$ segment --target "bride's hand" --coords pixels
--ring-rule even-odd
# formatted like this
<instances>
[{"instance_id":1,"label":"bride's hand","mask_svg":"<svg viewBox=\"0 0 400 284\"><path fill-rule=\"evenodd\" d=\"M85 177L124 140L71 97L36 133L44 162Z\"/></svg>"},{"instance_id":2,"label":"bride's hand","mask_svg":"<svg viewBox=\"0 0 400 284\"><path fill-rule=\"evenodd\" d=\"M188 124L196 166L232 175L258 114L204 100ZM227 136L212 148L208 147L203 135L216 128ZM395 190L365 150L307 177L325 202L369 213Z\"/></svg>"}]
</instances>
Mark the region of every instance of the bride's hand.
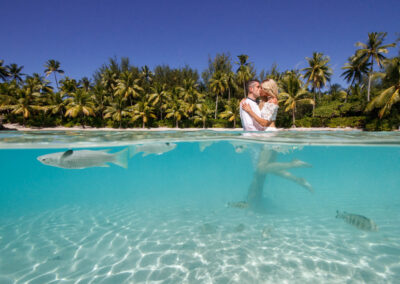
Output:
<instances>
[{"instance_id":1,"label":"bride's hand","mask_svg":"<svg viewBox=\"0 0 400 284\"><path fill-rule=\"evenodd\" d=\"M251 111L251 109L250 105L242 100L241 105L242 109L247 112Z\"/></svg>"}]
</instances>

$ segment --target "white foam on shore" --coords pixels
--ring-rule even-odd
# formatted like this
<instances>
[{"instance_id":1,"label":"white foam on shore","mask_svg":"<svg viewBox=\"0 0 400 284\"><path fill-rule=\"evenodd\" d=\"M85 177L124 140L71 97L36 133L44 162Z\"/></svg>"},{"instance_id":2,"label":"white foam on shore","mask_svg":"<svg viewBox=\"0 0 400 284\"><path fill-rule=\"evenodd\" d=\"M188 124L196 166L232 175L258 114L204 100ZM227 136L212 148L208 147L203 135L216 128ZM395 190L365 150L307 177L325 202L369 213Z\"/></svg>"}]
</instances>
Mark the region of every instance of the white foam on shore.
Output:
<instances>
[{"instance_id":1,"label":"white foam on shore","mask_svg":"<svg viewBox=\"0 0 400 284\"><path fill-rule=\"evenodd\" d=\"M23 216L16 219L3 219L0 226L0 280L4 283L45 283L49 282L76 283L172 283L311 283L343 283L348 282L391 283L400 278L400 245L399 230L395 223L386 223L378 234L359 231L332 216L314 216L285 214L259 215L249 211L231 208L201 209L187 207L150 209L121 207L114 209L66 207L32 216ZM375 220L380 224L384 220Z\"/></svg>"}]
</instances>

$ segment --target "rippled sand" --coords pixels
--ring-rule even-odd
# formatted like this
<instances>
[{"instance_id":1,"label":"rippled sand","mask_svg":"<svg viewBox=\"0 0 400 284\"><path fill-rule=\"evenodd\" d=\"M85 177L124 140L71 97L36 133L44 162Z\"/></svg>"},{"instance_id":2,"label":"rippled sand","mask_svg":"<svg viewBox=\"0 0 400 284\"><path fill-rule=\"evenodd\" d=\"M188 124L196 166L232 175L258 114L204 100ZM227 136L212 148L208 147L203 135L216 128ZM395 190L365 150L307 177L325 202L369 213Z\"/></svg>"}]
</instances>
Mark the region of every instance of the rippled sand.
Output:
<instances>
[{"instance_id":1,"label":"rippled sand","mask_svg":"<svg viewBox=\"0 0 400 284\"><path fill-rule=\"evenodd\" d=\"M161 208L154 209L122 208L107 209L97 208L65 207L32 216L2 219L0 223L0 283L282 283L286 282L295 283L393 283L400 279L400 232L396 225L385 220L374 220L381 225L379 233L371 233L360 231L331 216L314 216L286 214L261 215L235 208L218 208L214 211L188 208Z\"/></svg>"}]
</instances>

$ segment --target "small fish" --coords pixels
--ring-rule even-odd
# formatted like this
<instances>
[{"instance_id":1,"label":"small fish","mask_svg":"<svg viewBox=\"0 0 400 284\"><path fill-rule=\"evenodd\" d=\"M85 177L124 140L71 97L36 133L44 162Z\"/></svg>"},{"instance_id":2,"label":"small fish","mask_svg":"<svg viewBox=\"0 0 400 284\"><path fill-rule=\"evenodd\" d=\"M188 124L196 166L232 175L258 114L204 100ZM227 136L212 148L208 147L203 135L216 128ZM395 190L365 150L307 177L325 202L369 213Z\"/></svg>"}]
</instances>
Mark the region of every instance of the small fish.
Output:
<instances>
[{"instance_id":1,"label":"small fish","mask_svg":"<svg viewBox=\"0 0 400 284\"><path fill-rule=\"evenodd\" d=\"M227 207L235 208L244 209L248 208L249 206L248 202L244 201L241 201L237 202L229 202L227 203Z\"/></svg>"},{"instance_id":2,"label":"small fish","mask_svg":"<svg viewBox=\"0 0 400 284\"><path fill-rule=\"evenodd\" d=\"M160 155L164 153L172 150L176 148L177 145L175 143L163 142L161 143L150 143L133 146L130 147L130 157L132 157L138 153L143 152L143 157L152 154Z\"/></svg>"},{"instance_id":3,"label":"small fish","mask_svg":"<svg viewBox=\"0 0 400 284\"><path fill-rule=\"evenodd\" d=\"M92 151L94 150L68 150L64 152L60 152L39 156L37 159L42 163L50 166L68 169L81 169L93 167L109 167L108 163L113 163L124 168L128 168L128 148L116 153L108 153L111 149Z\"/></svg>"},{"instance_id":4,"label":"small fish","mask_svg":"<svg viewBox=\"0 0 400 284\"><path fill-rule=\"evenodd\" d=\"M341 213L337 210L336 213L337 213L336 218L340 218L345 220L344 221L358 228L359 229L367 231L378 231L378 228L376 224L370 219L364 216L345 212Z\"/></svg>"}]
</instances>

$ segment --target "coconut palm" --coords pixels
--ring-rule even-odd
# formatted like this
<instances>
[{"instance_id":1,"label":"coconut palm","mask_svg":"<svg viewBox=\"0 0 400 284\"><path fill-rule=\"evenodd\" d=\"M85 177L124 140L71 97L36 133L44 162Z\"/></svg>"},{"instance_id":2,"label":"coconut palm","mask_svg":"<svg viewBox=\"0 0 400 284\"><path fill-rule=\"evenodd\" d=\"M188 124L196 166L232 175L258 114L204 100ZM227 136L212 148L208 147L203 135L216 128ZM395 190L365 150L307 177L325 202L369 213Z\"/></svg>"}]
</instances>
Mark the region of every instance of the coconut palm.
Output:
<instances>
[{"instance_id":1,"label":"coconut palm","mask_svg":"<svg viewBox=\"0 0 400 284\"><path fill-rule=\"evenodd\" d=\"M213 112L213 103L212 101L208 101L206 100L196 105L196 107L195 114L193 118L195 123L200 122L202 122L202 126L204 129L209 118L210 119Z\"/></svg>"},{"instance_id":2,"label":"coconut palm","mask_svg":"<svg viewBox=\"0 0 400 284\"><path fill-rule=\"evenodd\" d=\"M108 102L110 97L108 96L106 91L102 86L98 85L97 85L93 88L92 93L93 94L92 97L93 101L96 107L95 109L97 114L97 116L101 117L103 123L104 119L104 113L107 103Z\"/></svg>"},{"instance_id":3,"label":"coconut palm","mask_svg":"<svg viewBox=\"0 0 400 284\"><path fill-rule=\"evenodd\" d=\"M230 101L231 97L232 88L233 89L237 89L238 87L236 83L236 77L234 73L232 72L228 72L227 74L226 72L226 76L228 91L228 101Z\"/></svg>"},{"instance_id":4,"label":"coconut palm","mask_svg":"<svg viewBox=\"0 0 400 284\"><path fill-rule=\"evenodd\" d=\"M121 96L127 99L129 98L132 106L132 102L131 98L136 98L140 97L140 92L143 91L143 88L139 86L139 83L140 79L138 78L135 79L132 72L127 71L120 73L120 77L121 78L117 79L117 85L115 89L114 94L118 96Z\"/></svg>"},{"instance_id":5,"label":"coconut palm","mask_svg":"<svg viewBox=\"0 0 400 284\"><path fill-rule=\"evenodd\" d=\"M66 106L67 110L65 114L66 117L73 117L71 118L80 117L81 119L81 124L84 129L85 126L84 121L85 117L90 116L95 116L95 111L94 113L95 106L91 98L91 94L82 88L78 88L76 91L69 94L68 102Z\"/></svg>"},{"instance_id":6,"label":"coconut palm","mask_svg":"<svg viewBox=\"0 0 400 284\"><path fill-rule=\"evenodd\" d=\"M64 71L60 69L60 62L53 59L51 59L47 61L44 66L47 69L43 70L46 75L46 77L52 74L53 72L55 80L57 88L58 90L59 88L56 74L64 74Z\"/></svg>"},{"instance_id":7,"label":"coconut palm","mask_svg":"<svg viewBox=\"0 0 400 284\"><path fill-rule=\"evenodd\" d=\"M386 32L373 32L368 34L368 39L366 44L359 42L356 43L356 46L361 47L356 52L357 61L358 60L362 63L367 63L370 59L370 68L368 74L368 83L367 100L369 103L370 99L371 77L373 73L374 60L376 62L379 68L381 68L383 60L386 58L383 54L388 54L388 47L393 47L397 44L393 43L385 45L382 45L385 38L387 34Z\"/></svg>"},{"instance_id":8,"label":"coconut palm","mask_svg":"<svg viewBox=\"0 0 400 284\"><path fill-rule=\"evenodd\" d=\"M196 105L198 102L203 96L198 90L198 84L192 79L188 78L183 80L183 85L180 89L180 95L186 103L187 105L187 111L190 118L192 117L196 108Z\"/></svg>"},{"instance_id":9,"label":"coconut palm","mask_svg":"<svg viewBox=\"0 0 400 284\"><path fill-rule=\"evenodd\" d=\"M216 99L215 112L214 119L218 118L217 117L218 109L218 103L219 95L221 95L221 97L228 87L228 83L226 74L220 71L216 71L213 75L209 82L210 88L211 91L216 94Z\"/></svg>"},{"instance_id":10,"label":"coconut palm","mask_svg":"<svg viewBox=\"0 0 400 284\"><path fill-rule=\"evenodd\" d=\"M220 114L219 116L224 119L226 118L227 119L232 122L233 120L233 128L236 128L236 123L239 118L240 120L240 103L237 98L232 98L234 99L229 100L225 106L225 111Z\"/></svg>"},{"instance_id":11,"label":"coconut palm","mask_svg":"<svg viewBox=\"0 0 400 284\"><path fill-rule=\"evenodd\" d=\"M370 111L375 108L380 108L379 115L378 113L380 119L385 115L389 113L393 105L400 101L400 57L396 57L390 60L385 60L383 63L386 73L377 73L375 77L381 77L384 83L388 85L389 87L385 89L367 105L366 111Z\"/></svg>"},{"instance_id":12,"label":"coconut palm","mask_svg":"<svg viewBox=\"0 0 400 284\"><path fill-rule=\"evenodd\" d=\"M316 101L315 94L315 89L318 89L319 98L321 98L321 88L323 88L330 79L332 74L332 70L329 66L330 57L324 56L323 53L313 52L312 58L305 57L308 62L309 66L301 70L305 72L303 76L307 80L307 84L311 82L314 102ZM315 105L313 105L313 113L314 115Z\"/></svg>"},{"instance_id":13,"label":"coconut palm","mask_svg":"<svg viewBox=\"0 0 400 284\"><path fill-rule=\"evenodd\" d=\"M146 128L146 122L147 124L152 117L154 119L158 117L154 114L155 110L153 106L152 107L151 102L148 96L144 96L139 102L135 104L133 108L133 112L131 113L132 121L137 121L135 120L141 119L142 121L142 128Z\"/></svg>"},{"instance_id":14,"label":"coconut palm","mask_svg":"<svg viewBox=\"0 0 400 284\"><path fill-rule=\"evenodd\" d=\"M59 88L62 94L65 95L69 96L70 93L75 93L78 88L78 84L75 79L72 79L67 76L63 78L65 79L60 80L60 83L61 87Z\"/></svg>"},{"instance_id":15,"label":"coconut palm","mask_svg":"<svg viewBox=\"0 0 400 284\"><path fill-rule=\"evenodd\" d=\"M279 95L279 103L283 102L286 107L284 111L287 112L291 111L292 115L292 127L295 127L295 115L298 104L308 104L315 105L314 99L308 98L309 94L307 90L304 88L303 83L300 78L300 75L293 71L289 71L291 72L287 72L280 82L281 92Z\"/></svg>"},{"instance_id":16,"label":"coconut palm","mask_svg":"<svg viewBox=\"0 0 400 284\"><path fill-rule=\"evenodd\" d=\"M23 80L21 76L26 75L22 73L21 72L24 67L25 66L18 66L17 64L13 63L11 64L6 66L6 68L8 72L9 77L13 80L14 80L18 83L22 82L22 80Z\"/></svg>"},{"instance_id":17,"label":"coconut palm","mask_svg":"<svg viewBox=\"0 0 400 284\"><path fill-rule=\"evenodd\" d=\"M252 76L249 64L247 61L249 57L248 55L243 54L237 56L239 60L240 61L235 63L240 65L236 72L237 74L237 78L239 82L240 83L241 83L243 87L244 97L246 97L246 82L250 80Z\"/></svg>"},{"instance_id":18,"label":"coconut palm","mask_svg":"<svg viewBox=\"0 0 400 284\"><path fill-rule=\"evenodd\" d=\"M165 104L166 112L166 118L173 118L175 121L176 128L180 127L179 126L179 122L187 115L186 108L187 110L186 104L183 100L179 98L180 91L180 87L175 87L172 92L171 96L167 103Z\"/></svg>"},{"instance_id":19,"label":"coconut palm","mask_svg":"<svg viewBox=\"0 0 400 284\"><path fill-rule=\"evenodd\" d=\"M4 61L5 60L0 60L0 79L3 79L1 80L6 81L9 76L9 74L6 67L4 65L3 67Z\"/></svg>"},{"instance_id":20,"label":"coconut palm","mask_svg":"<svg viewBox=\"0 0 400 284\"><path fill-rule=\"evenodd\" d=\"M347 82L348 84L349 82L351 87L355 83L356 83L360 84L363 78L363 75L368 73L368 68L369 70L370 63L366 62L362 62L359 58L355 56L351 56L342 68L344 70L345 70L341 75Z\"/></svg>"},{"instance_id":21,"label":"coconut palm","mask_svg":"<svg viewBox=\"0 0 400 284\"><path fill-rule=\"evenodd\" d=\"M18 90L18 98L15 102L15 104L11 105L10 108L12 109L12 113L17 114L22 114L23 120L24 127L26 123L26 119L30 117L34 109L35 110L40 110L40 106L39 108L35 103L35 98L39 95L41 95L37 92L35 92L32 88L23 87L25 88Z\"/></svg>"},{"instance_id":22,"label":"coconut palm","mask_svg":"<svg viewBox=\"0 0 400 284\"><path fill-rule=\"evenodd\" d=\"M149 100L151 101L153 106L160 110L160 119L163 120L163 109L165 109L165 103L169 97L170 96L170 92L168 89L167 84L162 84L155 82L157 83L154 83L150 90L151 90L150 97L149 95Z\"/></svg>"},{"instance_id":23,"label":"coconut palm","mask_svg":"<svg viewBox=\"0 0 400 284\"><path fill-rule=\"evenodd\" d=\"M61 124L66 108L66 104L67 106L68 102L60 92L55 92L57 93L51 93L47 96L46 97L46 104L40 108L46 113L49 112L54 115L59 115L60 117L60 122Z\"/></svg>"},{"instance_id":24,"label":"coconut palm","mask_svg":"<svg viewBox=\"0 0 400 284\"><path fill-rule=\"evenodd\" d=\"M111 105L107 106L104 112L104 119L109 118L110 118L114 121L118 122L119 126L120 129L122 125L122 121L123 117L128 116L131 114L131 107L126 105L126 103L127 99L121 96L116 96L110 104Z\"/></svg>"}]
</instances>

